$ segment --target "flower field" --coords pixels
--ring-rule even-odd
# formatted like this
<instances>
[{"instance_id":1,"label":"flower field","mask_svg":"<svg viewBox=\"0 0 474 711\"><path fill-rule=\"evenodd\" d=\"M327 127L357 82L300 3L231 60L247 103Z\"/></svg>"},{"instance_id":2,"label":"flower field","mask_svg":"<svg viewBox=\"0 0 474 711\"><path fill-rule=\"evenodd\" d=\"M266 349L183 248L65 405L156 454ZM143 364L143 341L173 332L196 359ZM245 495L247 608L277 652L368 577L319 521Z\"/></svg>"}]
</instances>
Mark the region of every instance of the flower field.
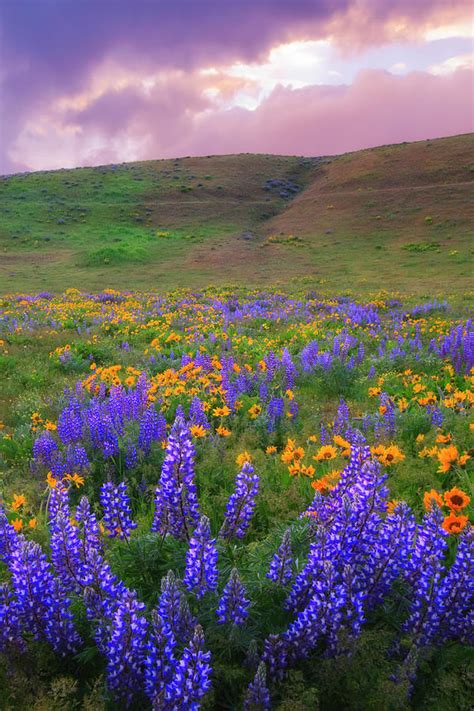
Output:
<instances>
[{"instance_id":1,"label":"flower field","mask_svg":"<svg viewBox=\"0 0 474 711\"><path fill-rule=\"evenodd\" d=\"M211 288L196 294L183 290L164 295L106 290L95 295L70 289L60 296L47 293L0 298L0 664L1 708L28 709L469 709L474 678L469 663L474 634L473 422L474 328L466 308L435 300L419 303L384 292L364 302L319 294Z\"/></svg>"}]
</instances>

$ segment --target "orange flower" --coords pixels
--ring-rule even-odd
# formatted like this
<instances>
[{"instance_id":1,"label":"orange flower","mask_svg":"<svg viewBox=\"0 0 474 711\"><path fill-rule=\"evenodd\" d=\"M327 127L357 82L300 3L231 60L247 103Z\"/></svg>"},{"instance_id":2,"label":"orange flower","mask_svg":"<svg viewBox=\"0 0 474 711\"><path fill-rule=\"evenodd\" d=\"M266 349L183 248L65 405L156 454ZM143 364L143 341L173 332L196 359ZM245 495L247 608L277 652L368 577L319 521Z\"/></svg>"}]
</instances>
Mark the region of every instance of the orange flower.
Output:
<instances>
[{"instance_id":1,"label":"orange flower","mask_svg":"<svg viewBox=\"0 0 474 711\"><path fill-rule=\"evenodd\" d=\"M452 437L451 433L449 433L445 435L441 433L439 433L436 438L436 442L439 443L446 444L452 441Z\"/></svg>"},{"instance_id":2,"label":"orange flower","mask_svg":"<svg viewBox=\"0 0 474 711\"><path fill-rule=\"evenodd\" d=\"M451 510L455 511L459 511L465 508L470 502L470 497L464 492L460 488L455 487L448 491L444 493L444 500L446 504Z\"/></svg>"},{"instance_id":3,"label":"orange flower","mask_svg":"<svg viewBox=\"0 0 474 711\"><path fill-rule=\"evenodd\" d=\"M337 457L337 451L335 447L331 445L325 445L321 447L313 458L314 460L319 461L324 461L331 460Z\"/></svg>"},{"instance_id":4,"label":"orange flower","mask_svg":"<svg viewBox=\"0 0 474 711\"><path fill-rule=\"evenodd\" d=\"M249 416L250 414L251 419L256 419L260 413L261 413L262 409L258 404L253 404L248 410Z\"/></svg>"},{"instance_id":5,"label":"orange flower","mask_svg":"<svg viewBox=\"0 0 474 711\"><path fill-rule=\"evenodd\" d=\"M64 478L65 478L65 480L69 481L77 487L75 488L80 488L84 483L85 479L76 473L72 474L74 475L67 474Z\"/></svg>"},{"instance_id":6,"label":"orange flower","mask_svg":"<svg viewBox=\"0 0 474 711\"><path fill-rule=\"evenodd\" d=\"M18 519L14 519L11 523L14 529L17 533L21 531L23 527L23 522L22 520L17 518Z\"/></svg>"},{"instance_id":7,"label":"orange flower","mask_svg":"<svg viewBox=\"0 0 474 711\"><path fill-rule=\"evenodd\" d=\"M58 479L54 477L51 471L47 473L46 481L47 483L50 488L54 488L56 487L58 483Z\"/></svg>"},{"instance_id":8,"label":"orange flower","mask_svg":"<svg viewBox=\"0 0 474 711\"><path fill-rule=\"evenodd\" d=\"M400 500L399 500L394 499L386 503L387 514L392 514L400 502Z\"/></svg>"},{"instance_id":9,"label":"orange flower","mask_svg":"<svg viewBox=\"0 0 474 711\"><path fill-rule=\"evenodd\" d=\"M11 506L13 510L17 511L20 508L26 504L26 499L24 495L13 494L13 501Z\"/></svg>"},{"instance_id":10,"label":"orange flower","mask_svg":"<svg viewBox=\"0 0 474 711\"><path fill-rule=\"evenodd\" d=\"M448 446L439 450L437 456L441 466L437 470L442 473L448 472L453 464L457 461L459 454L458 449L453 445Z\"/></svg>"},{"instance_id":11,"label":"orange flower","mask_svg":"<svg viewBox=\"0 0 474 711\"><path fill-rule=\"evenodd\" d=\"M339 435L335 435L333 438L334 443L339 446L342 447L343 450L341 454L345 457L350 456L351 450L351 446L349 442Z\"/></svg>"},{"instance_id":12,"label":"orange flower","mask_svg":"<svg viewBox=\"0 0 474 711\"><path fill-rule=\"evenodd\" d=\"M431 448L426 447L421 450L420 451L418 455L420 458L431 457L435 457L438 455L438 451L439 451L437 446L434 446Z\"/></svg>"},{"instance_id":13,"label":"orange flower","mask_svg":"<svg viewBox=\"0 0 474 711\"><path fill-rule=\"evenodd\" d=\"M277 448L274 446L267 446L266 450L265 450L267 455L271 455L277 452Z\"/></svg>"},{"instance_id":14,"label":"orange flower","mask_svg":"<svg viewBox=\"0 0 474 711\"><path fill-rule=\"evenodd\" d=\"M30 519L28 526L32 529L36 528L37 524L37 520L36 518L31 518L33 519Z\"/></svg>"},{"instance_id":15,"label":"orange flower","mask_svg":"<svg viewBox=\"0 0 474 711\"><path fill-rule=\"evenodd\" d=\"M222 426L219 427L215 429L218 435L223 437L227 437L231 435L231 431L228 429Z\"/></svg>"},{"instance_id":16,"label":"orange flower","mask_svg":"<svg viewBox=\"0 0 474 711\"><path fill-rule=\"evenodd\" d=\"M371 452L378 460L382 464L386 466L390 466L404 460L405 456L401 451L396 445L391 445L387 447L383 445L379 445L371 448Z\"/></svg>"},{"instance_id":17,"label":"orange flower","mask_svg":"<svg viewBox=\"0 0 474 711\"><path fill-rule=\"evenodd\" d=\"M452 512L449 516L445 517L442 526L448 533L452 534L456 534L461 532L464 528L468 522L468 516L458 516L453 513Z\"/></svg>"},{"instance_id":18,"label":"orange flower","mask_svg":"<svg viewBox=\"0 0 474 711\"><path fill-rule=\"evenodd\" d=\"M315 490L320 492L321 494L325 494L332 490L337 482L340 478L340 471L336 470L332 470L331 472L317 480L312 482L311 485Z\"/></svg>"},{"instance_id":19,"label":"orange flower","mask_svg":"<svg viewBox=\"0 0 474 711\"><path fill-rule=\"evenodd\" d=\"M191 425L189 429L192 436L196 438L202 438L206 436L207 434L207 430L201 425Z\"/></svg>"},{"instance_id":20,"label":"orange flower","mask_svg":"<svg viewBox=\"0 0 474 711\"><path fill-rule=\"evenodd\" d=\"M436 490L432 489L428 492L425 492L423 500L425 509L429 512L432 508L433 504L435 504L442 509L444 502L442 497Z\"/></svg>"},{"instance_id":21,"label":"orange flower","mask_svg":"<svg viewBox=\"0 0 474 711\"><path fill-rule=\"evenodd\" d=\"M251 463L252 461L252 455L247 451L245 451L236 457L236 464L240 467L242 467L246 462Z\"/></svg>"},{"instance_id":22,"label":"orange flower","mask_svg":"<svg viewBox=\"0 0 474 711\"><path fill-rule=\"evenodd\" d=\"M222 406L224 407L218 407L214 409L212 414L217 417L222 416L228 416L231 412L230 408L226 405Z\"/></svg>"}]
</instances>

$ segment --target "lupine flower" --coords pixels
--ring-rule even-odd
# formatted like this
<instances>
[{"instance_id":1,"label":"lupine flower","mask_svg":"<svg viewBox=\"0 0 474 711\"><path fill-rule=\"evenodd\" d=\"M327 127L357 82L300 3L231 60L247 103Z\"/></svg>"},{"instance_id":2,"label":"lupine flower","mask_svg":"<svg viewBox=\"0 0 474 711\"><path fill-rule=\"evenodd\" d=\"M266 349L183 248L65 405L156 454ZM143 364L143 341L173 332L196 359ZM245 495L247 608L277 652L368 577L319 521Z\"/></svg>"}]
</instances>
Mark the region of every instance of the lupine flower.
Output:
<instances>
[{"instance_id":1,"label":"lupine flower","mask_svg":"<svg viewBox=\"0 0 474 711\"><path fill-rule=\"evenodd\" d=\"M291 547L291 533L289 528L285 532L280 546L272 559L267 577L279 584L282 585L290 581L292 577L292 563L293 563Z\"/></svg>"},{"instance_id":2,"label":"lupine flower","mask_svg":"<svg viewBox=\"0 0 474 711\"><path fill-rule=\"evenodd\" d=\"M235 625L242 625L248 616L248 609L250 605L250 601L246 596L245 589L235 568L231 572L229 580L224 589L216 612L219 624L229 622Z\"/></svg>"},{"instance_id":3,"label":"lupine flower","mask_svg":"<svg viewBox=\"0 0 474 711\"><path fill-rule=\"evenodd\" d=\"M217 565L218 553L215 544L215 539L211 539L209 519L203 515L191 538L186 558L186 567L183 582L187 589L194 592L199 599L208 591L216 590L218 576Z\"/></svg>"},{"instance_id":4,"label":"lupine flower","mask_svg":"<svg viewBox=\"0 0 474 711\"><path fill-rule=\"evenodd\" d=\"M103 484L101 488L100 500L104 511L104 523L108 531L108 536L113 537L119 536L122 539L128 539L132 530L136 528L137 524L133 521L126 484L122 482L116 486L110 481Z\"/></svg>"},{"instance_id":5,"label":"lupine flower","mask_svg":"<svg viewBox=\"0 0 474 711\"><path fill-rule=\"evenodd\" d=\"M80 644L81 640L74 627L70 610L70 603L61 584L52 574L51 567L39 545L31 541L22 540L13 552L9 564L11 575L12 588L16 598L18 614L23 629L31 634L37 639L46 639L57 653L63 655L76 652Z\"/></svg>"},{"instance_id":6,"label":"lupine flower","mask_svg":"<svg viewBox=\"0 0 474 711\"><path fill-rule=\"evenodd\" d=\"M157 612L163 620L164 624L170 629L178 643L187 643L192 637L196 623L190 612L189 607L178 587L176 579L173 572L169 571L167 575L161 579L161 594L157 608Z\"/></svg>"},{"instance_id":7,"label":"lupine flower","mask_svg":"<svg viewBox=\"0 0 474 711\"><path fill-rule=\"evenodd\" d=\"M235 484L235 491L231 496L227 505L224 522L221 528L220 536L226 540L230 540L234 537L241 539L245 534L250 524L250 521L255 509L256 503L255 498L259 489L259 477L254 472L253 466L248 462L246 462L237 476Z\"/></svg>"},{"instance_id":8,"label":"lupine flower","mask_svg":"<svg viewBox=\"0 0 474 711\"><path fill-rule=\"evenodd\" d=\"M253 680L250 684L244 702L244 711L268 711L271 707L270 695L266 683L266 669L265 665L262 661L258 667L257 671Z\"/></svg>"},{"instance_id":9,"label":"lupine flower","mask_svg":"<svg viewBox=\"0 0 474 711\"><path fill-rule=\"evenodd\" d=\"M21 652L25 650L25 644L21 636L22 630L19 613L19 608L11 589L7 583L0 583L0 653L8 653L15 650Z\"/></svg>"},{"instance_id":10,"label":"lupine flower","mask_svg":"<svg viewBox=\"0 0 474 711\"><path fill-rule=\"evenodd\" d=\"M201 626L197 625L194 632L194 636L184 650L183 655L177 666L172 686L174 695L175 709L188 709L192 711L198 711L202 699L211 688L211 677L212 670L210 664L211 652L203 652L204 642L204 635Z\"/></svg>"},{"instance_id":11,"label":"lupine flower","mask_svg":"<svg viewBox=\"0 0 474 711\"><path fill-rule=\"evenodd\" d=\"M163 463L160 481L156 493L156 508L152 530L165 534L169 533L178 538L189 540L192 528L196 525L199 519L199 507L194 479L194 457L195 451L189 431L182 417L177 415L168 440L165 459Z\"/></svg>"},{"instance_id":12,"label":"lupine flower","mask_svg":"<svg viewBox=\"0 0 474 711\"><path fill-rule=\"evenodd\" d=\"M147 622L144 616L145 605L137 601L135 593L127 592L118 603L117 609L112 621L110 638L106 647L107 669L107 686L116 698L128 706L143 683L143 665L145 657L145 640L147 632Z\"/></svg>"},{"instance_id":13,"label":"lupine flower","mask_svg":"<svg viewBox=\"0 0 474 711\"><path fill-rule=\"evenodd\" d=\"M176 641L172 631L155 609L152 613L152 627L150 636L146 646L147 652L145 660L145 690L148 697L152 702L154 708L165 708L172 699L172 692L169 687L173 679L177 662L175 655Z\"/></svg>"}]
</instances>

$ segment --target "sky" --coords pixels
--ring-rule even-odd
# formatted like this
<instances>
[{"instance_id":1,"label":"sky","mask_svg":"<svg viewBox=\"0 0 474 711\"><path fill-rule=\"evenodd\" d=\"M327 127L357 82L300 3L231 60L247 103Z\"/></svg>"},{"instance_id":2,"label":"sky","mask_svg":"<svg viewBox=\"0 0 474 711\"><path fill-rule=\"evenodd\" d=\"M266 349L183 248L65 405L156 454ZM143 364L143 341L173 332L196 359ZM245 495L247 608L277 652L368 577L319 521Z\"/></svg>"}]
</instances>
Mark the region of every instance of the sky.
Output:
<instances>
[{"instance_id":1,"label":"sky","mask_svg":"<svg viewBox=\"0 0 474 711\"><path fill-rule=\"evenodd\" d=\"M472 0L0 0L0 174L181 156L252 152L316 156L340 153L378 145L466 133L474 130L473 36L474 20Z\"/></svg>"}]
</instances>

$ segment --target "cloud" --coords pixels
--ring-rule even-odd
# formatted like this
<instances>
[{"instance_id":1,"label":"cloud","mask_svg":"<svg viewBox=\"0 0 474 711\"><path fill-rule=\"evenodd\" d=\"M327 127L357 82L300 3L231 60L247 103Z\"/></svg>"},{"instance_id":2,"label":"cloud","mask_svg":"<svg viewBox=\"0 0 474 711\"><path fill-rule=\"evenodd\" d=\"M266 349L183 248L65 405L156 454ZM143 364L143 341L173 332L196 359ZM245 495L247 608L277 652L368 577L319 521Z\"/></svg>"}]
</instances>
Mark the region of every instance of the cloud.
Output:
<instances>
[{"instance_id":1,"label":"cloud","mask_svg":"<svg viewBox=\"0 0 474 711\"><path fill-rule=\"evenodd\" d=\"M437 75L426 72L414 72L401 76L378 70L361 70L351 85L326 85L297 88L278 86L253 110L237 107L225 110L219 100L206 94L214 75L172 74L163 78L148 93L133 86L103 95L85 109L58 114L56 130L50 116L22 132L14 156L18 162L29 162L31 168L68 166L174 156L248 152L314 155L335 154L371 146L464 133L473 130L472 97L473 70L457 69L449 74Z\"/></svg>"},{"instance_id":2,"label":"cloud","mask_svg":"<svg viewBox=\"0 0 474 711\"><path fill-rule=\"evenodd\" d=\"M2 115L0 119L0 142L4 155L0 159L0 170L7 170L18 164L19 146L25 145L27 134L35 133L34 117L48 114L60 100L66 103L81 97L85 111L100 95L115 91L117 95L108 97L106 102L116 102L117 109L125 112L124 120L128 125L133 119L118 95L129 85L128 77L137 77L138 83L150 76L152 90L154 75L179 72L195 78L201 68L214 67L219 74L222 67L238 64L264 64L273 47L295 41L319 41L328 39L349 51L372 44L381 44L389 37L420 36L431 27L461 25L470 15L470 1L452 0L447 9L445 0L316 0L240 0L234 3L215 0L77 0L8 0L0 5L2 82L0 92ZM101 71L114 66L117 76L116 86L105 84L100 91L94 89ZM74 135L66 130L67 137L58 130L58 146L63 146ZM47 128L51 142L47 141L48 153L53 149L53 128ZM80 157L81 137L76 132L74 140ZM252 84L248 84L247 103L251 103ZM105 116L110 116L109 104L103 104ZM206 99L213 100L212 87Z\"/></svg>"}]
</instances>

